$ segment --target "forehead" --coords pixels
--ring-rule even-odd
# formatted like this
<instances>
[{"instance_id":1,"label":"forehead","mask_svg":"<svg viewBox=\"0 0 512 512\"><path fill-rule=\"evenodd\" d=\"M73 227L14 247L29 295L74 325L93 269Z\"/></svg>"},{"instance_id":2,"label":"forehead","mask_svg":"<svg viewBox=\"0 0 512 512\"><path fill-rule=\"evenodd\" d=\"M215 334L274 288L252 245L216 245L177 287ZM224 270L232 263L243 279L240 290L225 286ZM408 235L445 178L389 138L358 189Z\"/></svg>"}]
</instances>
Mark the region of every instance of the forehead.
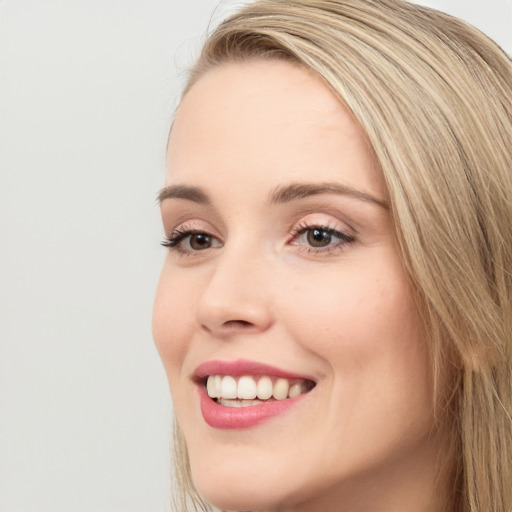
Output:
<instances>
[{"instance_id":1,"label":"forehead","mask_svg":"<svg viewBox=\"0 0 512 512\"><path fill-rule=\"evenodd\" d=\"M273 111L279 119L282 113L299 116L306 110L316 110L320 107L324 116L330 112L333 116L340 107L340 103L329 89L311 72L297 64L280 60L260 59L251 59L243 62L227 62L208 71L197 80L184 97L177 112L177 121L184 115L188 114L197 107L211 115L226 113L226 108L230 105L243 105L244 110L255 116L262 113L261 109L262 103L272 103L278 100L280 108ZM304 94L309 95L309 102L298 105L297 100L304 100ZM269 112L263 112L268 121L275 116L269 117ZM327 127L330 120L329 116L325 120Z\"/></svg>"},{"instance_id":2,"label":"forehead","mask_svg":"<svg viewBox=\"0 0 512 512\"><path fill-rule=\"evenodd\" d=\"M275 177L278 170L287 180L310 180L322 169L322 180L333 180L341 178L335 162L341 167L354 166L365 182L373 182L373 187L382 188L382 179L365 134L350 112L321 80L308 71L292 63L274 60L253 60L241 63L229 63L208 71L190 89L179 106L169 140L167 181L201 180L207 172L221 173L225 170L244 170L261 177L270 171Z\"/></svg>"}]
</instances>

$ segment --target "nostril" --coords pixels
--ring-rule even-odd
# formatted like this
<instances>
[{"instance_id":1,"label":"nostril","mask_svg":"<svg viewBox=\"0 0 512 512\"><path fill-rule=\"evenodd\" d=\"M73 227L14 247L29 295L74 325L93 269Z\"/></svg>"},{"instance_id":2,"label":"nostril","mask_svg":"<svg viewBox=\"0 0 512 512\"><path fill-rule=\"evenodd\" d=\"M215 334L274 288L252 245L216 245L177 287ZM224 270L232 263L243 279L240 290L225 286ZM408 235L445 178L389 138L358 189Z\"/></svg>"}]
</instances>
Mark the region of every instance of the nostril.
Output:
<instances>
[{"instance_id":1,"label":"nostril","mask_svg":"<svg viewBox=\"0 0 512 512\"><path fill-rule=\"evenodd\" d=\"M223 322L219 327L212 327L205 323L200 324L202 329L208 333L214 335L228 335L232 333L236 333L238 331L248 331L255 327L254 323L244 320L231 320Z\"/></svg>"},{"instance_id":2,"label":"nostril","mask_svg":"<svg viewBox=\"0 0 512 512\"><path fill-rule=\"evenodd\" d=\"M231 320L223 323L223 327L230 328L251 327L253 324L251 322L243 320Z\"/></svg>"}]
</instances>

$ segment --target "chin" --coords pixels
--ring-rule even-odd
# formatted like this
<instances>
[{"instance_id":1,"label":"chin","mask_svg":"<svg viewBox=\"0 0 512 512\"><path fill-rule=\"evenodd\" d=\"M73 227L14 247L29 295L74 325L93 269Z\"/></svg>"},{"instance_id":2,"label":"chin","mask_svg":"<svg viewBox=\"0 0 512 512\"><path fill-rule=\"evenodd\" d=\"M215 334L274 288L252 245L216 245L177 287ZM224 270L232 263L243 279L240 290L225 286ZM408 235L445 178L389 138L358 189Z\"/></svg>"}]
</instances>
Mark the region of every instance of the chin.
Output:
<instances>
[{"instance_id":1,"label":"chin","mask_svg":"<svg viewBox=\"0 0 512 512\"><path fill-rule=\"evenodd\" d=\"M192 463L192 478L195 487L200 496L208 502L221 510L230 511L247 511L256 512L263 511L267 512L278 509L284 504L288 502L287 495L293 495L294 491L287 488L287 482L282 475L274 475L274 471L255 467L252 463L250 468L239 464L228 464L224 463L219 465L211 464L199 464L199 467Z\"/></svg>"},{"instance_id":2,"label":"chin","mask_svg":"<svg viewBox=\"0 0 512 512\"><path fill-rule=\"evenodd\" d=\"M218 493L214 491L211 496L202 494L201 495L207 502L222 511L233 511L270 512L276 509L273 504L269 504L268 500L262 500L261 496L250 494L249 496L246 492L242 497L236 494L234 496L227 493Z\"/></svg>"},{"instance_id":3,"label":"chin","mask_svg":"<svg viewBox=\"0 0 512 512\"><path fill-rule=\"evenodd\" d=\"M277 459L269 457L263 457L260 450L258 455L253 456L246 452L244 457L234 459L228 456L229 449L225 449L224 459L220 454L213 460L209 457L191 460L192 480L199 495L209 503L223 511L271 512L278 510L290 510L309 502L313 503L326 492L333 482L331 478L313 477L310 473L313 466L290 464L289 456L285 453ZM313 467L315 475L322 472Z\"/></svg>"},{"instance_id":4,"label":"chin","mask_svg":"<svg viewBox=\"0 0 512 512\"><path fill-rule=\"evenodd\" d=\"M272 489L266 488L264 483L255 479L248 486L245 482L244 478L242 483L237 476L233 475L227 480L218 475L213 475L213 470L209 474L193 475L194 484L200 496L209 503L221 510L226 511L247 511L256 512L263 511L267 512L276 509L276 502L280 501L278 496L275 496Z\"/></svg>"}]
</instances>

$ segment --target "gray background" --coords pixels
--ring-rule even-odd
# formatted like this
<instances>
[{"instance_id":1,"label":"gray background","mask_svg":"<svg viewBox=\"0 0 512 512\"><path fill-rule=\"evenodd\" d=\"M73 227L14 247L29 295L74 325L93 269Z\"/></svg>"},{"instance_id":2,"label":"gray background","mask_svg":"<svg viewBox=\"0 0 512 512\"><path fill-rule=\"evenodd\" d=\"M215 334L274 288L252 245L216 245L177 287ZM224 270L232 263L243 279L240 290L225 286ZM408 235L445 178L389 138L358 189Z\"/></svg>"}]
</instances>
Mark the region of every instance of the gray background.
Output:
<instances>
[{"instance_id":1,"label":"gray background","mask_svg":"<svg viewBox=\"0 0 512 512\"><path fill-rule=\"evenodd\" d=\"M214 9L213 24L240 3L207 0L0 0L0 512L154 512L168 510L170 404L165 377L152 344L150 327L153 293L165 250L159 247L161 234L155 195L163 180L166 135L186 68L201 44ZM434 0L424 3L454 13L477 25L512 52L512 2L508 0Z\"/></svg>"}]
</instances>

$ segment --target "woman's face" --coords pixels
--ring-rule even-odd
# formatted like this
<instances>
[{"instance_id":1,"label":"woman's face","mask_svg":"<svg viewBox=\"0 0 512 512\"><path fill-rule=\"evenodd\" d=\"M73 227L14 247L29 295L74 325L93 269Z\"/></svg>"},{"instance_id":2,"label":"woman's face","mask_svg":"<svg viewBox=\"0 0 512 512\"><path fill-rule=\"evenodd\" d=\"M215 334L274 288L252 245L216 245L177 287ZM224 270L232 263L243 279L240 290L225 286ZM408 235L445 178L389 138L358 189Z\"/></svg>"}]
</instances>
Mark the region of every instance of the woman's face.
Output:
<instances>
[{"instance_id":1,"label":"woman's face","mask_svg":"<svg viewBox=\"0 0 512 512\"><path fill-rule=\"evenodd\" d=\"M154 338L168 376L177 418L186 439L194 482L200 494L218 507L238 510L371 511L424 510L429 499L435 470L431 384L425 343L420 332L417 312L397 250L384 181L364 135L352 117L320 81L295 65L278 61L251 61L221 66L203 75L182 101L169 139L167 183L161 194L162 218L169 247L158 288L154 310Z\"/></svg>"}]
</instances>

